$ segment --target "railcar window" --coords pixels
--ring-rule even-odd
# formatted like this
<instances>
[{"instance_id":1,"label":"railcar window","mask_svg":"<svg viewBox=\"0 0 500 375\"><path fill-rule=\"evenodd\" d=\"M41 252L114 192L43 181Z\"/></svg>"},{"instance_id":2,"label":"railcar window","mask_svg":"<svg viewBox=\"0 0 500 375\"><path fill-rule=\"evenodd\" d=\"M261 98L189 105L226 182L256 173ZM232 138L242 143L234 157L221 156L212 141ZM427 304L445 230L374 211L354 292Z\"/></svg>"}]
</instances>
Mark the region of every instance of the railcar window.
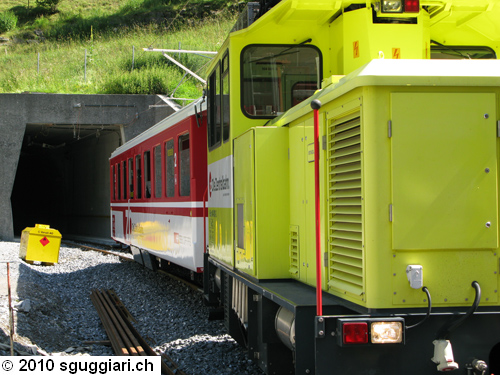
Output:
<instances>
[{"instance_id":1,"label":"railcar window","mask_svg":"<svg viewBox=\"0 0 500 375\"><path fill-rule=\"evenodd\" d=\"M118 200L121 200L121 165L119 162L117 165L117 174L116 181L117 194Z\"/></svg>"},{"instance_id":2,"label":"railcar window","mask_svg":"<svg viewBox=\"0 0 500 375\"><path fill-rule=\"evenodd\" d=\"M133 164L133 160L134 159L130 158L128 160L128 173L129 181L128 179L129 191L129 198L132 199L134 198L134 177Z\"/></svg>"},{"instance_id":3,"label":"railcar window","mask_svg":"<svg viewBox=\"0 0 500 375\"><path fill-rule=\"evenodd\" d=\"M136 155L135 160L136 173L137 191L137 196L136 194L137 199L141 199L142 197L142 176L141 161L141 157L140 155Z\"/></svg>"},{"instance_id":4,"label":"railcar window","mask_svg":"<svg viewBox=\"0 0 500 375\"><path fill-rule=\"evenodd\" d=\"M115 167L113 164L112 169L112 181L113 187L112 185L113 196L113 200L116 200L116 180Z\"/></svg>"},{"instance_id":5,"label":"railcar window","mask_svg":"<svg viewBox=\"0 0 500 375\"><path fill-rule=\"evenodd\" d=\"M161 152L161 148L159 144L157 147L156 145L153 151L154 153L154 167L155 175L154 179L155 189L155 198L160 198L162 194L162 167L161 163L162 161Z\"/></svg>"},{"instance_id":6,"label":"railcar window","mask_svg":"<svg viewBox=\"0 0 500 375\"><path fill-rule=\"evenodd\" d=\"M208 145L209 149L213 149L219 146L221 142L221 93L220 70L221 65L219 63L210 76L208 82Z\"/></svg>"},{"instance_id":7,"label":"railcar window","mask_svg":"<svg viewBox=\"0 0 500 375\"><path fill-rule=\"evenodd\" d=\"M222 109L222 123L223 141L226 142L229 138L230 120L229 83L229 56L227 53L222 60L222 101L221 105Z\"/></svg>"},{"instance_id":8,"label":"railcar window","mask_svg":"<svg viewBox=\"0 0 500 375\"><path fill-rule=\"evenodd\" d=\"M321 74L322 57L320 52L316 47L308 45L250 45L243 50L241 59L242 63L241 69L242 79L242 111L249 118L273 118L291 108L297 101L297 95L294 99L294 86L300 82L306 82L312 84L307 88L310 94L317 90L322 79Z\"/></svg>"},{"instance_id":9,"label":"railcar window","mask_svg":"<svg viewBox=\"0 0 500 375\"><path fill-rule=\"evenodd\" d=\"M151 198L151 162L150 151L146 151L144 154L144 168L145 188L145 198Z\"/></svg>"},{"instance_id":10,"label":"railcar window","mask_svg":"<svg viewBox=\"0 0 500 375\"><path fill-rule=\"evenodd\" d=\"M175 193L174 174L174 169L175 165L174 158L174 139L167 141L165 145L166 163L166 176L167 180L166 191L167 197L174 197Z\"/></svg>"},{"instance_id":11,"label":"railcar window","mask_svg":"<svg viewBox=\"0 0 500 375\"><path fill-rule=\"evenodd\" d=\"M180 196L190 196L190 184L191 180L190 171L190 155L189 134L184 134L186 135L179 136L179 141L180 181Z\"/></svg>"},{"instance_id":12,"label":"railcar window","mask_svg":"<svg viewBox=\"0 0 500 375\"><path fill-rule=\"evenodd\" d=\"M126 171L127 173L126 162L124 161L123 160L122 165L123 175L121 184L122 184L123 199L127 199L127 178Z\"/></svg>"}]
</instances>

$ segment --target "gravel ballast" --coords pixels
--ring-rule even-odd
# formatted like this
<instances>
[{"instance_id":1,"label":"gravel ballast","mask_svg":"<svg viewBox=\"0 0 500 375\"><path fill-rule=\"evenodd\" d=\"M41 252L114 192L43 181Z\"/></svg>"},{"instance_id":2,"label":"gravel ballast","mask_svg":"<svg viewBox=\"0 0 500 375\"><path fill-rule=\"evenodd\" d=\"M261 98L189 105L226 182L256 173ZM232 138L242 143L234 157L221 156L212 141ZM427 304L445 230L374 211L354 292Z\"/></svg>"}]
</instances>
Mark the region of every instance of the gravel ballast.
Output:
<instances>
[{"instance_id":1,"label":"gravel ballast","mask_svg":"<svg viewBox=\"0 0 500 375\"><path fill-rule=\"evenodd\" d=\"M183 371L190 374L263 374L257 365L245 355L244 351L224 330L223 321L208 321L208 308L203 305L202 293L162 274L153 272L134 262L123 260L118 257L76 247L60 246L59 263L52 265L29 264L19 258L19 242L0 242L0 343L9 345L9 324L6 261L11 261L10 268L11 291L13 300L16 333L15 338L17 352L31 352L46 355L88 355L93 356L114 355L110 346L88 345L83 342L109 340L90 298L91 289L113 289L137 322L132 324L158 354L165 353L173 359ZM0 352L2 356L10 355L9 350L2 346Z\"/></svg>"}]
</instances>

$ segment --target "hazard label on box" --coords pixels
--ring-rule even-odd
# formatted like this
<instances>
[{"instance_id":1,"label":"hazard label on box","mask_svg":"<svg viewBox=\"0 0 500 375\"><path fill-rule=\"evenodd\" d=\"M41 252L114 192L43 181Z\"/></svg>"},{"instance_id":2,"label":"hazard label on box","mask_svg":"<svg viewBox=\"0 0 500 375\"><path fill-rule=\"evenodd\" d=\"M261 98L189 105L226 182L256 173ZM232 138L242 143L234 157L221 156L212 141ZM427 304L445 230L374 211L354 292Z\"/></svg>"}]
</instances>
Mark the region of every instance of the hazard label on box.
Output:
<instances>
[{"instance_id":1,"label":"hazard label on box","mask_svg":"<svg viewBox=\"0 0 500 375\"><path fill-rule=\"evenodd\" d=\"M43 237L40 241L40 242L44 247L51 242L46 238L48 237Z\"/></svg>"}]
</instances>

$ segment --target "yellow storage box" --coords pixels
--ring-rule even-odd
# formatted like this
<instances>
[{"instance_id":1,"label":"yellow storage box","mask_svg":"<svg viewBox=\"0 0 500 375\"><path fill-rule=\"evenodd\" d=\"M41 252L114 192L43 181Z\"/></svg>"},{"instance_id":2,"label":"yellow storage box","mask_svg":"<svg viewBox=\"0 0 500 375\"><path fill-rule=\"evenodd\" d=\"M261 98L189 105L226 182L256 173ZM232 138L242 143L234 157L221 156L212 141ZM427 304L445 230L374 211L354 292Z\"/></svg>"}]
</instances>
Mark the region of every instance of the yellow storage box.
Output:
<instances>
[{"instance_id":1,"label":"yellow storage box","mask_svg":"<svg viewBox=\"0 0 500 375\"><path fill-rule=\"evenodd\" d=\"M49 225L37 224L33 227L29 227L24 229L22 233L20 247L20 258L29 261L38 261L48 263L58 263L58 259L61 240L61 235L59 231L50 227Z\"/></svg>"}]
</instances>

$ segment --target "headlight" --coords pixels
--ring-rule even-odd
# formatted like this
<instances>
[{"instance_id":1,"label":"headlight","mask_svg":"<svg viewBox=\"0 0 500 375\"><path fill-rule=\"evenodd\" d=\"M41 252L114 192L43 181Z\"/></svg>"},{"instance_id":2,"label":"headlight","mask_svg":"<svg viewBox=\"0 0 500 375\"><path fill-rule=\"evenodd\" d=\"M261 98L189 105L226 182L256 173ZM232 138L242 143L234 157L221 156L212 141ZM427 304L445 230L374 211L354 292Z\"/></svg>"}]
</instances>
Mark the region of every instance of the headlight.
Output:
<instances>
[{"instance_id":1,"label":"headlight","mask_svg":"<svg viewBox=\"0 0 500 375\"><path fill-rule=\"evenodd\" d=\"M403 338L403 326L401 322L382 321L380 322L373 322L371 325L371 342L374 344L380 344L401 343Z\"/></svg>"},{"instance_id":2,"label":"headlight","mask_svg":"<svg viewBox=\"0 0 500 375\"><path fill-rule=\"evenodd\" d=\"M382 0L382 12L385 13L402 13L403 11L403 1L401 0Z\"/></svg>"}]
</instances>

